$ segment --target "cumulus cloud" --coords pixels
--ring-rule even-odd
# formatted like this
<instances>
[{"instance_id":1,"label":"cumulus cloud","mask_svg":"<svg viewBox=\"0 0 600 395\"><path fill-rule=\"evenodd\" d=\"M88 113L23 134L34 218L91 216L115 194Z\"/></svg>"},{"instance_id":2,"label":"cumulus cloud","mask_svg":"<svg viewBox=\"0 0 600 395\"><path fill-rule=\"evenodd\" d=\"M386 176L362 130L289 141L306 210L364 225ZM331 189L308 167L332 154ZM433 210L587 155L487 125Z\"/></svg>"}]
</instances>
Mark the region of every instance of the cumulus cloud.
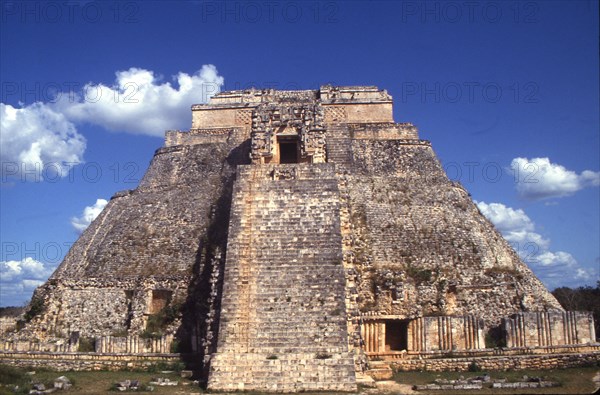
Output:
<instances>
[{"instance_id":1,"label":"cumulus cloud","mask_svg":"<svg viewBox=\"0 0 600 395\"><path fill-rule=\"evenodd\" d=\"M535 226L533 222L525 213L522 209L515 209L506 206L500 203L493 203L477 202L479 209L496 227L509 242L515 246L520 246L517 250L524 248L526 244L530 243L546 250L549 246L549 240L545 239L539 234L535 232Z\"/></svg>"},{"instance_id":2,"label":"cumulus cloud","mask_svg":"<svg viewBox=\"0 0 600 395\"><path fill-rule=\"evenodd\" d=\"M546 283L553 287L564 286L578 286L584 283L590 283L595 276L592 270L587 270L579 265L575 258L569 252L559 251L557 252L545 251L535 256L535 267L536 273L540 273Z\"/></svg>"},{"instance_id":3,"label":"cumulus cloud","mask_svg":"<svg viewBox=\"0 0 600 395\"><path fill-rule=\"evenodd\" d=\"M523 210L512 208L499 203L476 202L481 213L489 219L518 253L523 261L527 263L541 280L550 288L561 286L577 286L590 281L595 277L593 271L583 268L570 253L562 251L553 252L549 250L550 241L535 231L535 225Z\"/></svg>"},{"instance_id":4,"label":"cumulus cloud","mask_svg":"<svg viewBox=\"0 0 600 395\"><path fill-rule=\"evenodd\" d=\"M218 93L224 82L214 65L205 65L193 75L182 72L173 77L176 87L168 81L163 82L161 77L146 69L136 68L117 72L114 84L110 86L90 83L85 85L81 94L61 95L54 106L69 119L75 122L85 122L98 125L108 130L157 136L163 136L166 129L189 128L190 123L190 105L200 103L206 103L211 96Z\"/></svg>"},{"instance_id":5,"label":"cumulus cloud","mask_svg":"<svg viewBox=\"0 0 600 395\"><path fill-rule=\"evenodd\" d=\"M152 71L135 67L124 71L117 71L115 81L111 86L100 83L87 83L80 92L61 93L50 103L37 102L17 109L9 104L0 103L1 136L0 155L3 182L11 178L20 178L25 181L39 181L44 179L65 177L72 166L83 163L83 155L86 148L86 140L77 130L76 125L87 123L97 125L108 130L162 137L167 129L187 129L190 125L190 105L200 103L206 103L211 96L219 92L224 80L214 65L205 65L192 75L182 72L172 77L173 83L166 81Z\"/></svg>"},{"instance_id":6,"label":"cumulus cloud","mask_svg":"<svg viewBox=\"0 0 600 395\"><path fill-rule=\"evenodd\" d=\"M30 279L46 279L51 274L51 270L47 268L44 264L30 257L27 257L19 261L15 261L13 260L0 262L0 274L3 281L10 281L21 278Z\"/></svg>"},{"instance_id":7,"label":"cumulus cloud","mask_svg":"<svg viewBox=\"0 0 600 395\"><path fill-rule=\"evenodd\" d=\"M72 217L71 222L72 226L76 229L78 233L82 233L91 223L102 211L107 204L107 200L103 199L97 199L96 203L91 206L86 206L83 211L81 216L77 217Z\"/></svg>"},{"instance_id":8,"label":"cumulus cloud","mask_svg":"<svg viewBox=\"0 0 600 395\"><path fill-rule=\"evenodd\" d=\"M54 271L54 267L45 264L30 257L27 257L19 261L10 260L0 262L0 305L22 305L30 298L33 290L44 282Z\"/></svg>"},{"instance_id":9,"label":"cumulus cloud","mask_svg":"<svg viewBox=\"0 0 600 395\"><path fill-rule=\"evenodd\" d=\"M582 189L589 187L600 185L600 172L596 172L589 170L585 170L579 174L564 167L558 164L550 162L549 158L519 158L512 159L511 168L517 180L516 188L521 198L533 200L548 198L569 196Z\"/></svg>"},{"instance_id":10,"label":"cumulus cloud","mask_svg":"<svg viewBox=\"0 0 600 395\"><path fill-rule=\"evenodd\" d=\"M77 132L76 127L63 115L46 104L38 102L22 108L16 108L7 104L0 103L0 136L2 143L0 147L0 159L2 171L2 180L4 181L11 177L20 177L25 180L32 181L39 181L45 178L65 177L71 167L82 162L86 144L85 138Z\"/></svg>"}]
</instances>

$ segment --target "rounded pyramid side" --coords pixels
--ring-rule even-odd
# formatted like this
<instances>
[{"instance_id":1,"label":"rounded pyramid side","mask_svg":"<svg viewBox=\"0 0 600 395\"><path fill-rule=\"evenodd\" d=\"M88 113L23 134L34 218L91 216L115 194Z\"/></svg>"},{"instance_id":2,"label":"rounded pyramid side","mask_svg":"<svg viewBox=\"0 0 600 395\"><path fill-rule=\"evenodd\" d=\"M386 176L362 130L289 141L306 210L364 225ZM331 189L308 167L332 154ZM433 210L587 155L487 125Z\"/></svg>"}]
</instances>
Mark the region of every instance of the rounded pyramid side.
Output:
<instances>
[{"instance_id":1,"label":"rounded pyramid side","mask_svg":"<svg viewBox=\"0 0 600 395\"><path fill-rule=\"evenodd\" d=\"M466 190L459 184L449 180L429 143L421 140L353 140L353 169L347 176L354 259L358 283L358 305L363 314L392 315L410 318L419 316L472 314L481 318L489 325L497 325L501 318L520 311L536 311L563 308L488 220L482 215Z\"/></svg>"},{"instance_id":2,"label":"rounded pyramid side","mask_svg":"<svg viewBox=\"0 0 600 395\"><path fill-rule=\"evenodd\" d=\"M168 305L177 312L188 300L193 292L195 296L207 294L193 289L193 282L203 283L199 276L207 259L206 251L215 247L211 244L225 243L228 219L214 213L221 210L227 216L235 165L248 155L227 144L197 144L166 147L157 150L145 175L136 189L116 193L104 209L74 244L60 265L47 282L37 289L30 305L41 306L19 336L33 333L37 338L67 337L74 332L90 337L122 333L139 334L145 330L150 316L159 313ZM176 323L169 327L172 332L178 329Z\"/></svg>"},{"instance_id":3,"label":"rounded pyramid side","mask_svg":"<svg viewBox=\"0 0 600 395\"><path fill-rule=\"evenodd\" d=\"M76 242L51 278L56 279L74 279L133 276L154 276L183 277L188 276L195 261L200 242L208 226L211 206L218 200L222 187L222 170L228 151L226 145L207 145L179 146L158 149L146 174L136 190L119 192L113 197L103 211Z\"/></svg>"}]
</instances>

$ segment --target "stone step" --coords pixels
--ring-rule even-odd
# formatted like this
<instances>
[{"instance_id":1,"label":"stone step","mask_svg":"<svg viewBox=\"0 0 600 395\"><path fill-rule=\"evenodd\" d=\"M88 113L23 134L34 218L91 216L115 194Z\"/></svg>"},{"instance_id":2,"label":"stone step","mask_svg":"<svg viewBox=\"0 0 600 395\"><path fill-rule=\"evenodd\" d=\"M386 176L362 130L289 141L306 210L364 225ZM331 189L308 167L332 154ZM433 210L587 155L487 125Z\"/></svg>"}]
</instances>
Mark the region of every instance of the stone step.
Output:
<instances>
[{"instance_id":1,"label":"stone step","mask_svg":"<svg viewBox=\"0 0 600 395\"><path fill-rule=\"evenodd\" d=\"M368 361L368 369L366 373L375 380L390 380L393 376L393 371L390 366L389 362L383 361Z\"/></svg>"},{"instance_id":2,"label":"stone step","mask_svg":"<svg viewBox=\"0 0 600 395\"><path fill-rule=\"evenodd\" d=\"M377 386L375 381L372 377L367 374L360 372L356 372L356 384L363 387L372 388L376 388Z\"/></svg>"}]
</instances>

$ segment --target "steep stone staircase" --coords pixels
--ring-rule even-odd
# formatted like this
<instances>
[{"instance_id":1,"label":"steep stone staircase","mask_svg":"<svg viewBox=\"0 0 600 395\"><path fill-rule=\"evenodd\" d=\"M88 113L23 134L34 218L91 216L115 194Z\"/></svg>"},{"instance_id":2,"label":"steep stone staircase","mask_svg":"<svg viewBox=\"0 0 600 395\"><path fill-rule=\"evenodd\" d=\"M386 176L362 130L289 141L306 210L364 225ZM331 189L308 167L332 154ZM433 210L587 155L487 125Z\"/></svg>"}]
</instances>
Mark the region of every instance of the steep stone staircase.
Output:
<instances>
[{"instance_id":1,"label":"steep stone staircase","mask_svg":"<svg viewBox=\"0 0 600 395\"><path fill-rule=\"evenodd\" d=\"M356 389L353 358L348 349L344 275L339 213L340 195L332 164L295 164L283 165L240 166L234 190L223 292L221 319L217 351L212 357L208 387L213 390L252 390L275 391L324 390L352 391Z\"/></svg>"}]
</instances>

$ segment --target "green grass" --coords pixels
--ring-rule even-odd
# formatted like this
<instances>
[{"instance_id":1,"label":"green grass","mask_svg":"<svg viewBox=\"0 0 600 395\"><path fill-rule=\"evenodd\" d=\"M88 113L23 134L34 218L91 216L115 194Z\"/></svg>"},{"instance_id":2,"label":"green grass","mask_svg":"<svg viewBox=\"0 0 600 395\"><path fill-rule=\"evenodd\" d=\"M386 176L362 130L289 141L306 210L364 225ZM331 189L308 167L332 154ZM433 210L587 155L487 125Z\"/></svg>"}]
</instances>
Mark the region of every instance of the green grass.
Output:
<instances>
[{"instance_id":1,"label":"green grass","mask_svg":"<svg viewBox=\"0 0 600 395\"><path fill-rule=\"evenodd\" d=\"M5 388L6 385L18 386L23 389L30 381L30 377L23 370L12 367L13 366L0 365L0 394L2 395L12 393L16 393ZM28 393L28 389L27 392L23 393ZM22 391L16 392L18 393Z\"/></svg>"},{"instance_id":2,"label":"green grass","mask_svg":"<svg viewBox=\"0 0 600 395\"><path fill-rule=\"evenodd\" d=\"M534 377L541 377L545 380L557 382L561 385L559 387L535 389L500 389L484 388L481 390L469 390L468 394L478 395L479 394L512 394L516 393L523 394L587 394L591 393L596 389L592 379L600 370L598 367L581 367L577 368L546 370L525 370L501 372L489 371L488 373L492 379L505 378L510 382L521 381L523 376ZM483 375L485 371L481 372L396 372L393 379L397 382L403 384L417 385L433 383L435 379L442 379L453 380L462 377L466 378ZM419 391L419 393L427 394L427 391ZM448 390L448 393L459 393L459 391L453 392ZM440 392L431 391L431 393L439 394Z\"/></svg>"},{"instance_id":3,"label":"green grass","mask_svg":"<svg viewBox=\"0 0 600 395\"><path fill-rule=\"evenodd\" d=\"M27 394L32 381L44 383L48 389L57 377L64 375L71 380L73 387L69 390L56 393L73 395L78 394L114 394L119 392L110 391L116 382L127 380L139 380L142 385L147 385L154 377L163 377L180 383L175 387L164 387L156 386L152 394L200 394L206 392L200 388L192 384L190 380L181 378L178 373L142 372L121 371L117 372L102 371L96 372L57 372L48 370L32 369L20 369L5 365L0 365L0 395L14 394L5 384L18 384L21 388L20 394ZM550 370L530 370L503 372L487 372L493 378L505 378L511 382L521 380L524 374L530 377L542 377L546 380L558 382L562 386L553 388L533 389L503 390L487 388L480 390L469 390L468 394L478 395L487 394L577 394L592 393L595 388L592 379L600 369L596 367L577 368ZM436 379L457 379L461 376L467 378L482 375L484 372L396 372L393 379L399 383L411 385L432 383ZM35 370L36 375L27 375L26 371ZM457 394L461 391L445 391L445 393ZM258 392L251 392L244 395L261 394ZM430 393L441 395L440 391ZM418 394L428 394L423 391ZM149 394L150 392L136 391Z\"/></svg>"},{"instance_id":4,"label":"green grass","mask_svg":"<svg viewBox=\"0 0 600 395\"><path fill-rule=\"evenodd\" d=\"M41 371L37 369L19 369L5 365L0 365L0 395L15 394L7 384L18 385L21 389L20 394L28 394L32 382L45 384L47 388L51 388L55 379L64 375L72 382L73 388L55 393L74 395L79 394L88 394L121 393L111 390L116 382L127 380L139 380L142 385L147 385L153 378L160 377L179 382L178 386L168 387L155 386L154 392L144 392L150 394L172 394L185 392L186 394L203 393L204 391L188 379L184 379L176 372L166 374L158 372L138 372L124 371L112 372L106 371L84 372L59 372L47 370ZM35 375L27 375L26 371L36 371ZM143 393L143 391L135 391L135 393ZM190 384L184 386L184 382Z\"/></svg>"}]
</instances>

